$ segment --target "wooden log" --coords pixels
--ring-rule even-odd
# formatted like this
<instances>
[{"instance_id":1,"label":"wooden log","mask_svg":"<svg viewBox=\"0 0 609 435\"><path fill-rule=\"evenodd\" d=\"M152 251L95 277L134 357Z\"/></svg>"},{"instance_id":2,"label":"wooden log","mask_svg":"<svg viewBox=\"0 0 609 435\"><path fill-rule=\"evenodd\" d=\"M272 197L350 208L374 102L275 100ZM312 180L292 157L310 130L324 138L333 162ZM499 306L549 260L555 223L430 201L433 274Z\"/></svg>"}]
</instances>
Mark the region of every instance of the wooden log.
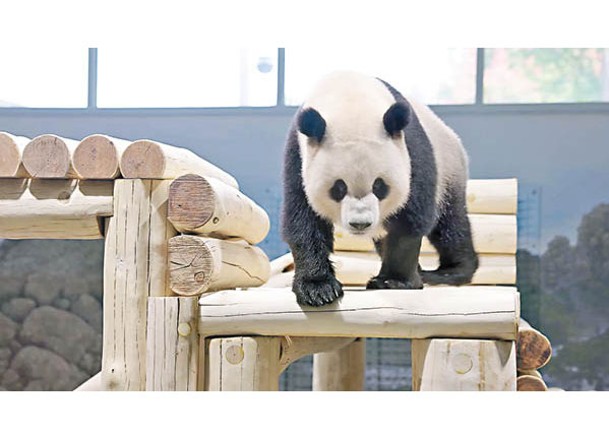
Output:
<instances>
[{"instance_id":1,"label":"wooden log","mask_svg":"<svg viewBox=\"0 0 609 435\"><path fill-rule=\"evenodd\" d=\"M346 286L365 286L369 279L378 274L381 264L380 259L376 253L370 252L356 252L342 251L331 255L330 259L334 263L337 279ZM476 285L503 284L516 284L516 259L514 255L496 254L481 254L479 257L480 265L474 276L471 284ZM288 264L288 256L283 256L280 263L276 263L275 269L279 270L279 266L292 271L282 273L278 273L271 277L264 286L269 287L281 287L290 286L294 275L293 268L293 262ZM438 267L439 263L437 254L421 254L419 262L424 270L432 270Z\"/></svg>"},{"instance_id":2,"label":"wooden log","mask_svg":"<svg viewBox=\"0 0 609 435\"><path fill-rule=\"evenodd\" d=\"M44 134L33 139L24 147L22 158L23 165L32 178L77 178L76 173L72 166L72 155L78 145L78 141L71 139L64 138L50 134Z\"/></svg>"},{"instance_id":3,"label":"wooden log","mask_svg":"<svg viewBox=\"0 0 609 435\"><path fill-rule=\"evenodd\" d=\"M517 244L517 223L515 215L471 214L469 216L472 229L475 250L479 253L512 254L516 254ZM339 227L336 227L334 235L334 247L335 251L374 251L374 246L371 240L360 236L353 236ZM424 238L421 248L421 253L435 253L436 251L427 238Z\"/></svg>"},{"instance_id":4,"label":"wooden log","mask_svg":"<svg viewBox=\"0 0 609 435\"><path fill-rule=\"evenodd\" d=\"M234 177L187 149L164 144L150 140L139 140L130 144L122 154L120 161L120 170L124 178L161 179L173 179L188 174L197 174L216 178L233 187L238 189L238 184Z\"/></svg>"},{"instance_id":5,"label":"wooden log","mask_svg":"<svg viewBox=\"0 0 609 435\"><path fill-rule=\"evenodd\" d=\"M465 338L481 338L515 340L519 315L519 295L515 287L477 287L437 287L414 291L406 290L346 290L343 298L329 305L320 307L299 306L290 288L264 288L245 291L221 291L202 295L200 299L200 314L199 333L206 336L265 335L355 337L408 338L450 337Z\"/></svg>"},{"instance_id":6,"label":"wooden log","mask_svg":"<svg viewBox=\"0 0 609 435\"><path fill-rule=\"evenodd\" d=\"M294 261L291 252L289 252L275 259L270 262L270 270L271 276L273 276L286 272L290 270L294 270Z\"/></svg>"},{"instance_id":7,"label":"wooden log","mask_svg":"<svg viewBox=\"0 0 609 435\"><path fill-rule=\"evenodd\" d=\"M516 391L516 353L513 341L482 340L436 339L429 340L413 340L411 349L412 355L412 369L413 391Z\"/></svg>"},{"instance_id":8,"label":"wooden log","mask_svg":"<svg viewBox=\"0 0 609 435\"><path fill-rule=\"evenodd\" d=\"M349 337L292 337L286 336L281 338L280 365L280 371L282 372L293 362L305 356L322 352L328 352L338 350L352 343L356 339Z\"/></svg>"},{"instance_id":9,"label":"wooden log","mask_svg":"<svg viewBox=\"0 0 609 435\"><path fill-rule=\"evenodd\" d=\"M547 391L547 387L545 383L542 378L532 375L522 375L517 377L517 391Z\"/></svg>"},{"instance_id":10,"label":"wooden log","mask_svg":"<svg viewBox=\"0 0 609 435\"><path fill-rule=\"evenodd\" d=\"M518 368L517 367L518 376L527 375L533 376L539 378L539 379L543 379L542 375L541 374L538 370L535 370L531 369L525 370Z\"/></svg>"},{"instance_id":11,"label":"wooden log","mask_svg":"<svg viewBox=\"0 0 609 435\"><path fill-rule=\"evenodd\" d=\"M99 239L103 237L103 226L100 221L102 218L113 214L113 186L111 182L99 181L57 180L22 179L2 179L0 183L0 238L13 239Z\"/></svg>"},{"instance_id":12,"label":"wooden log","mask_svg":"<svg viewBox=\"0 0 609 435\"><path fill-rule=\"evenodd\" d=\"M6 132L0 132L0 178L25 178L29 177L29 173L25 169L22 163L22 156L24 148L31 140L30 138L19 136L15 136Z\"/></svg>"},{"instance_id":13,"label":"wooden log","mask_svg":"<svg viewBox=\"0 0 609 435\"><path fill-rule=\"evenodd\" d=\"M104 302L102 380L105 390L145 390L147 302L148 296L163 296L169 293L167 282L167 230L156 230L167 217L162 215L161 197L167 193L169 183L165 181L145 180L115 180L114 185L114 215L107 220L106 227L104 262Z\"/></svg>"},{"instance_id":14,"label":"wooden log","mask_svg":"<svg viewBox=\"0 0 609 435\"><path fill-rule=\"evenodd\" d=\"M280 337L232 337L228 338L217 338L208 340L208 346L206 378L206 390L213 391L277 391L279 386Z\"/></svg>"},{"instance_id":15,"label":"wooden log","mask_svg":"<svg viewBox=\"0 0 609 435\"><path fill-rule=\"evenodd\" d=\"M197 391L198 353L199 338L197 333L198 299L191 297L149 297L148 302L146 380L146 390L161 391Z\"/></svg>"},{"instance_id":16,"label":"wooden log","mask_svg":"<svg viewBox=\"0 0 609 435\"><path fill-rule=\"evenodd\" d=\"M102 383L101 378L101 371L77 387L74 391L103 391Z\"/></svg>"},{"instance_id":17,"label":"wooden log","mask_svg":"<svg viewBox=\"0 0 609 435\"><path fill-rule=\"evenodd\" d=\"M208 291L231 288L260 286L268 280L270 273L270 264L267 256L260 248L248 245L245 241L232 241L207 238L196 236L183 235L174 237L169 240L170 286L175 293L186 296L198 295Z\"/></svg>"},{"instance_id":18,"label":"wooden log","mask_svg":"<svg viewBox=\"0 0 609 435\"><path fill-rule=\"evenodd\" d=\"M516 178L510 179L478 179L468 180L467 191L467 207L469 213L492 214L517 214L518 183Z\"/></svg>"},{"instance_id":19,"label":"wooden log","mask_svg":"<svg viewBox=\"0 0 609 435\"><path fill-rule=\"evenodd\" d=\"M548 338L529 324L524 319L520 319L517 344L517 356L518 366L520 370L535 370L544 366L551 360L552 350L551 344Z\"/></svg>"},{"instance_id":20,"label":"wooden log","mask_svg":"<svg viewBox=\"0 0 609 435\"><path fill-rule=\"evenodd\" d=\"M356 339L353 343L334 351L315 354L313 358L313 391L360 391L364 390L365 384L365 359L366 355L365 344L365 339Z\"/></svg>"},{"instance_id":21,"label":"wooden log","mask_svg":"<svg viewBox=\"0 0 609 435\"><path fill-rule=\"evenodd\" d=\"M72 165L77 177L83 179L115 179L120 175L119 162L123 152L131 142L121 139L99 134L93 134L81 140L74 151L72 158Z\"/></svg>"},{"instance_id":22,"label":"wooden log","mask_svg":"<svg viewBox=\"0 0 609 435\"><path fill-rule=\"evenodd\" d=\"M270 221L266 212L258 205L238 190L216 179L192 174L179 177L173 181L170 188L168 217L176 229L183 233L192 233L222 238L234 237L243 239L252 244L256 244L262 241L268 233L270 228Z\"/></svg>"}]
</instances>

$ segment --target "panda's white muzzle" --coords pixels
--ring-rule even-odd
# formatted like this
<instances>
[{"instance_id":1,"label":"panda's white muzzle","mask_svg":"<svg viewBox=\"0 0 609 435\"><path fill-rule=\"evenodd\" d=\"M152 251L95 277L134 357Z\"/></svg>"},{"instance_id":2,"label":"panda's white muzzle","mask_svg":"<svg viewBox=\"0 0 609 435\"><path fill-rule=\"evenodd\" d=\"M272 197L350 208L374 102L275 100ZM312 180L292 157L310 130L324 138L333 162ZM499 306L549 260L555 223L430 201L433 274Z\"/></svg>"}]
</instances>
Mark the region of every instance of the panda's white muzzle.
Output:
<instances>
[{"instance_id":1,"label":"panda's white muzzle","mask_svg":"<svg viewBox=\"0 0 609 435\"><path fill-rule=\"evenodd\" d=\"M341 226L350 233L357 235L364 235L373 232L377 227L379 220L379 206L377 197L371 193L362 198L357 198L347 195L341 202Z\"/></svg>"}]
</instances>

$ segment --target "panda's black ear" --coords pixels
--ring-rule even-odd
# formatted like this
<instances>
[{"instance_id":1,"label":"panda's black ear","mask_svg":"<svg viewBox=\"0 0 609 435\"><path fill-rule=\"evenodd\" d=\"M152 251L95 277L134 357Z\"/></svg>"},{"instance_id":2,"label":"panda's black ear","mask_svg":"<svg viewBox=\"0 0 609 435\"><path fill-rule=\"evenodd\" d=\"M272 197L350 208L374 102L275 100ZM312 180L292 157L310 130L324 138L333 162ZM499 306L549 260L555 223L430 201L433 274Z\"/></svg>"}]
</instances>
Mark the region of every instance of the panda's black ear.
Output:
<instances>
[{"instance_id":1,"label":"panda's black ear","mask_svg":"<svg viewBox=\"0 0 609 435\"><path fill-rule=\"evenodd\" d=\"M410 120L410 107L406 104L402 102L396 102L387 110L383 117L383 123L387 132L390 136L394 136L406 127Z\"/></svg>"},{"instance_id":2,"label":"panda's black ear","mask_svg":"<svg viewBox=\"0 0 609 435\"><path fill-rule=\"evenodd\" d=\"M318 111L312 108L307 108L300 113L298 120L298 130L309 138L314 138L317 142L321 142L326 130L326 123L325 121Z\"/></svg>"}]
</instances>

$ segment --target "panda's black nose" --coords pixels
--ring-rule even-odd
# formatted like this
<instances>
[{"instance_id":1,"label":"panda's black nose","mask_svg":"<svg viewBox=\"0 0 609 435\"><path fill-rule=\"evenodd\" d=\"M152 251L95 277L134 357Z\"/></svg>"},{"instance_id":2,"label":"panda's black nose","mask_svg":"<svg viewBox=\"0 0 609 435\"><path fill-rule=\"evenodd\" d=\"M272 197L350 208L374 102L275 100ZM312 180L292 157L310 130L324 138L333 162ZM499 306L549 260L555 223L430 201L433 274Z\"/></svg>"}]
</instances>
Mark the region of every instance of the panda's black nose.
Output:
<instances>
[{"instance_id":1,"label":"panda's black nose","mask_svg":"<svg viewBox=\"0 0 609 435\"><path fill-rule=\"evenodd\" d=\"M371 226L371 222L349 222L349 225L354 229L358 231L362 231L366 229Z\"/></svg>"}]
</instances>

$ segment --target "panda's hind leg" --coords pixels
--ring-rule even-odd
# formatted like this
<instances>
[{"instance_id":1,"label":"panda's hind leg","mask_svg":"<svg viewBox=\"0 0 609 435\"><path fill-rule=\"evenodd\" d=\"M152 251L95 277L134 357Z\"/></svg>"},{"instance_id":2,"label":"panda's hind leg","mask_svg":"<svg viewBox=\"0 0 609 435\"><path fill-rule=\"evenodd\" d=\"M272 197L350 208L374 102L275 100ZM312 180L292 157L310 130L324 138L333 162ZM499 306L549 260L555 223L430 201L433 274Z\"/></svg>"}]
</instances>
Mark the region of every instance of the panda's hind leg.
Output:
<instances>
[{"instance_id":1,"label":"panda's hind leg","mask_svg":"<svg viewBox=\"0 0 609 435\"><path fill-rule=\"evenodd\" d=\"M471 227L467 214L465 192L461 192L449 196L443 207L443 211L435 227L427 237L439 253L439 267L435 270L429 271L421 270L421 276L425 284L436 285L442 284L459 286L470 283L478 265L478 257L473 246Z\"/></svg>"}]
</instances>

